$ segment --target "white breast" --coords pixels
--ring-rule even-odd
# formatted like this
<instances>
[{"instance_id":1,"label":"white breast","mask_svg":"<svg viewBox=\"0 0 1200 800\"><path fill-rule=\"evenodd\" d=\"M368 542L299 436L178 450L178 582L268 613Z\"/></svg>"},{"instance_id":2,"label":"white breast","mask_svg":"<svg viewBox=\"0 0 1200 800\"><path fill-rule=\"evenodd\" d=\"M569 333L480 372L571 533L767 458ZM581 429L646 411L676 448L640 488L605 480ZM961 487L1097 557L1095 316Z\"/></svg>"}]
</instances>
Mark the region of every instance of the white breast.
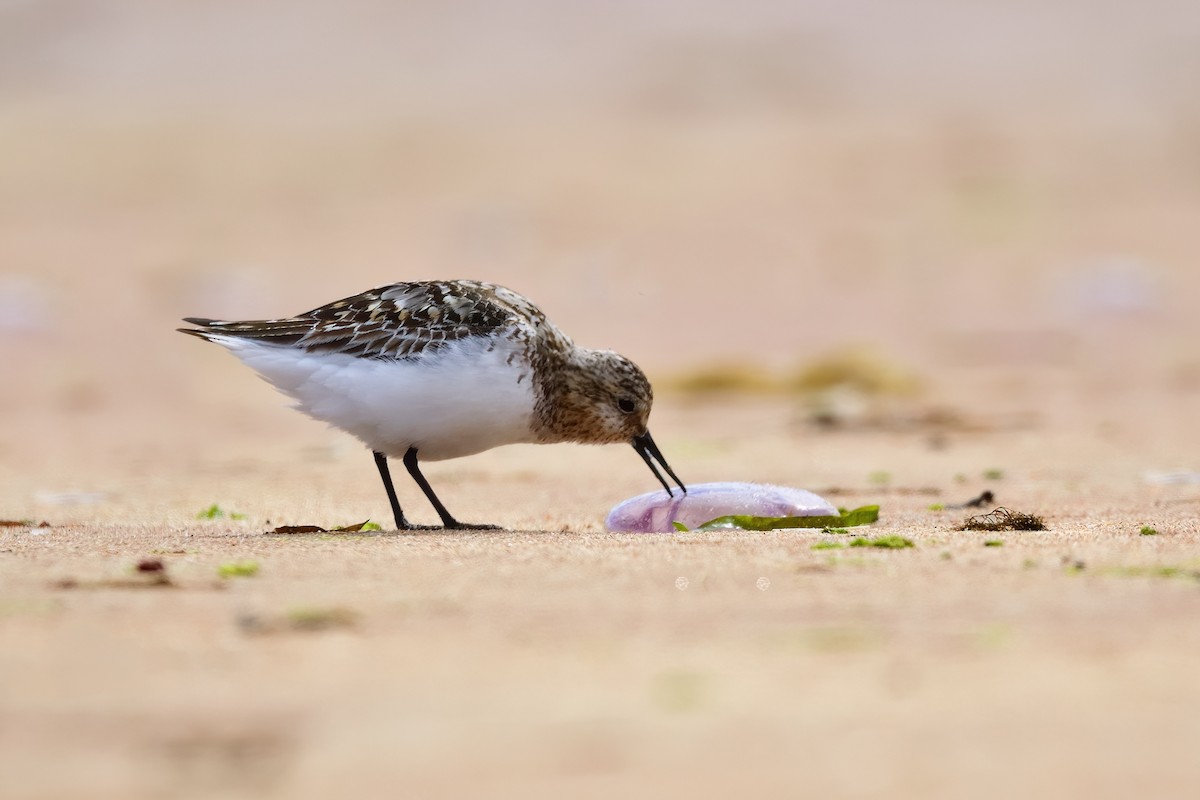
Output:
<instances>
[{"instance_id":1,"label":"white breast","mask_svg":"<svg viewBox=\"0 0 1200 800\"><path fill-rule=\"evenodd\" d=\"M436 353L413 360L391 361L366 359L334 353L314 353L233 337L211 336L277 388L296 400L296 409L354 435L372 449L397 457L416 446L422 460L439 460L474 454L500 445L532 441L531 424L534 401L531 369L517 345L505 339L468 339L447 344Z\"/></svg>"}]
</instances>

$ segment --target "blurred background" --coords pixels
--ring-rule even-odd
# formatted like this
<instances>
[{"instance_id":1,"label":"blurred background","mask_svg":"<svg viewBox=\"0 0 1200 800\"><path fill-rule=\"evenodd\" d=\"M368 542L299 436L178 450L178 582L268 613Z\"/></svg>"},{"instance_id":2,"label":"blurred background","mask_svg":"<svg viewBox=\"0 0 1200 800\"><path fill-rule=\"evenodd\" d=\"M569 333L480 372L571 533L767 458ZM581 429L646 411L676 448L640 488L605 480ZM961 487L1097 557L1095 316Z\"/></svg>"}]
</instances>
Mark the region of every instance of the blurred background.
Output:
<instances>
[{"instance_id":1,"label":"blurred background","mask_svg":"<svg viewBox=\"0 0 1200 800\"><path fill-rule=\"evenodd\" d=\"M852 345L913 374L936 403L1088 429L1145 454L1144 466L1172 467L1200 441L1193 415L1200 388L1200 230L1200 4L1178 0L1098 6L1076 0L958 3L941 0L814 2L493 2L0 0L0 415L0 452L13 504L49 487L94 488L114 468L144 478L308 430L226 355L172 332L182 315L247 318L293 314L376 285L406 279L472 277L500 282L530 296L583 345L617 348L643 365L665 392L694 372L733 362L779 376Z\"/></svg>"}]
</instances>

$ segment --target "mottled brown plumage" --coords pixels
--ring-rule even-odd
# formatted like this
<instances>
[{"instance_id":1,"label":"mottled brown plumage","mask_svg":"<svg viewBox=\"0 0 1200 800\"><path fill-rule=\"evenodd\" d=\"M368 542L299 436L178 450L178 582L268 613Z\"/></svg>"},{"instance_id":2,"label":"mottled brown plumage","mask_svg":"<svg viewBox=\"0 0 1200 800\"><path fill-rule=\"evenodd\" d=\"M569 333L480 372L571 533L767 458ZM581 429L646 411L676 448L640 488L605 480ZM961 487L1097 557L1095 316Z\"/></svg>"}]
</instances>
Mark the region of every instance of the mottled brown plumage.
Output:
<instances>
[{"instance_id":1,"label":"mottled brown plumage","mask_svg":"<svg viewBox=\"0 0 1200 800\"><path fill-rule=\"evenodd\" d=\"M548 321L540 309L523 296L498 285L476 281L457 280L397 283L372 289L289 318L230 322L188 317L185 321L204 327L206 331L295 347L310 352L336 352L363 358L386 359L415 358L436 353L448 343L474 337L504 336L534 346L566 350L572 346L570 340Z\"/></svg>"}]
</instances>

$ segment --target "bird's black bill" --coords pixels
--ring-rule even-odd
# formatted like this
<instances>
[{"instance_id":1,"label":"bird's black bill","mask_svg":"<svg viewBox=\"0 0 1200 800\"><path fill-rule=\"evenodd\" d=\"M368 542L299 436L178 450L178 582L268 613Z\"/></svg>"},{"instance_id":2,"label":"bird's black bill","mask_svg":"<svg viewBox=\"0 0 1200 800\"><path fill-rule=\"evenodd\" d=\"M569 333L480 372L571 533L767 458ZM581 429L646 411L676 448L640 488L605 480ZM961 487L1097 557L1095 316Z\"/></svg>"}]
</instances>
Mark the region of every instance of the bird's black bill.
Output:
<instances>
[{"instance_id":1,"label":"bird's black bill","mask_svg":"<svg viewBox=\"0 0 1200 800\"><path fill-rule=\"evenodd\" d=\"M672 488L658 469L659 464L686 495L687 488L669 466L659 449L648 432L641 435L633 437L632 445L667 491L668 495L672 495Z\"/></svg>"}]
</instances>

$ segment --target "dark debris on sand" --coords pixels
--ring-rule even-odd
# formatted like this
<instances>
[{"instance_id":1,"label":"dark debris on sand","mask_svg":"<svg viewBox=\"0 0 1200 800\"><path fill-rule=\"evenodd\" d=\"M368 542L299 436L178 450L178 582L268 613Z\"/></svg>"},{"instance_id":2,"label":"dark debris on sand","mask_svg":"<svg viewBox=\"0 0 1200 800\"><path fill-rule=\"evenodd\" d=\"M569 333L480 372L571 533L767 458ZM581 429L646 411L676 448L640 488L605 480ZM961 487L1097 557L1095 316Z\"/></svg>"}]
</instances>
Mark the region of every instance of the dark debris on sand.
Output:
<instances>
[{"instance_id":1,"label":"dark debris on sand","mask_svg":"<svg viewBox=\"0 0 1200 800\"><path fill-rule=\"evenodd\" d=\"M999 507L989 513L968 517L957 530L968 531L1039 531L1048 530L1042 517L1036 515L1019 512L1015 512L1003 507Z\"/></svg>"}]
</instances>

